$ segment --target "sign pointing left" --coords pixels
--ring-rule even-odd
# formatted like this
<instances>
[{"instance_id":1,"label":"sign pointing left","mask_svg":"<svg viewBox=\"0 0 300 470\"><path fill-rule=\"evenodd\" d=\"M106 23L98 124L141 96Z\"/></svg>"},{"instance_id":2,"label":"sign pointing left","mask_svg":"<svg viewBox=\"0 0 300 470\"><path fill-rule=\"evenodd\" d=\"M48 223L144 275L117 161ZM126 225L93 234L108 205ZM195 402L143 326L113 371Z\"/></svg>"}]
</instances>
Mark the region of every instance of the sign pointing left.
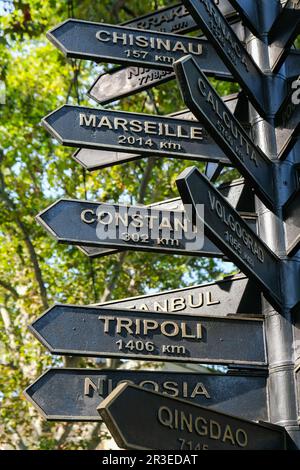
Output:
<instances>
[{"instance_id":1,"label":"sign pointing left","mask_svg":"<svg viewBox=\"0 0 300 470\"><path fill-rule=\"evenodd\" d=\"M126 383L118 386L98 407L98 411L119 447L127 449L170 450L284 450L286 446L285 428L267 423L256 423L212 410L198 405L192 404L185 400L174 398L155 392L143 389L135 385Z\"/></svg>"},{"instance_id":2,"label":"sign pointing left","mask_svg":"<svg viewBox=\"0 0 300 470\"><path fill-rule=\"evenodd\" d=\"M258 67L244 47L223 15L215 4L213 0L183 0L183 2L207 37L215 47L220 56L228 68L241 84L245 93L247 94L252 103L258 110L262 116L266 115L264 95L264 75Z\"/></svg>"},{"instance_id":3,"label":"sign pointing left","mask_svg":"<svg viewBox=\"0 0 300 470\"><path fill-rule=\"evenodd\" d=\"M218 70L222 70L222 73L230 75L226 67L216 53L211 43L206 40L187 36L138 29L127 27L69 19L47 33L48 39L68 57L78 58L100 62L115 63L125 65L135 65L149 67L157 69L173 71L172 63L187 54L192 54L201 64L208 74L210 70L218 76Z\"/></svg>"}]
</instances>

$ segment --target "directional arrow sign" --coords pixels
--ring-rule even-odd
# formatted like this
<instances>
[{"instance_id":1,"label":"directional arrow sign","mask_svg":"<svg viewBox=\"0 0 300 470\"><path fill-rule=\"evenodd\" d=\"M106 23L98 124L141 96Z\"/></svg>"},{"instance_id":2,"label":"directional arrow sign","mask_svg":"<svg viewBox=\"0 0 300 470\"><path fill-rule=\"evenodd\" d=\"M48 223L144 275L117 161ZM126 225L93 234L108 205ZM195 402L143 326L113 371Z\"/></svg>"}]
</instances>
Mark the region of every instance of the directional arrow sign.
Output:
<instances>
[{"instance_id":1,"label":"directional arrow sign","mask_svg":"<svg viewBox=\"0 0 300 470\"><path fill-rule=\"evenodd\" d=\"M104 151L80 148L74 153L73 158L88 171L107 167L142 158L145 155L139 155L128 153L113 152L106 150ZM245 128L249 127L248 104L242 96L237 94L233 94L222 98L233 113L242 121ZM205 129L203 129L203 136L205 140L208 139L208 142L206 146L206 157L209 159L214 159L215 162L222 165L231 164L230 160L227 159L220 149L209 136ZM168 117L190 120L197 120L189 110L183 110L169 115ZM220 161L216 162L217 158Z\"/></svg>"},{"instance_id":2,"label":"directional arrow sign","mask_svg":"<svg viewBox=\"0 0 300 470\"><path fill-rule=\"evenodd\" d=\"M250 181L259 196L266 205L272 209L274 203L273 192L272 169L272 163L254 143L242 127L223 102L200 69L190 56L179 61L174 64L175 71L179 82L184 101L196 117L203 122L207 129L227 155L237 167L243 176ZM202 4L199 0L199 5Z\"/></svg>"},{"instance_id":3,"label":"directional arrow sign","mask_svg":"<svg viewBox=\"0 0 300 470\"><path fill-rule=\"evenodd\" d=\"M228 364L232 363L239 364L266 365L266 357L263 320L259 318L248 318L239 316L227 317L215 317L163 314L151 312L114 309L105 307L84 307L72 305L54 305L31 325L30 329L43 345L47 347L52 354L75 355L94 357L120 357L124 359L133 359L157 361L186 362Z\"/></svg>"},{"instance_id":4,"label":"directional arrow sign","mask_svg":"<svg viewBox=\"0 0 300 470\"><path fill-rule=\"evenodd\" d=\"M149 67L160 70L173 71L172 63L187 54L191 53L206 71L214 74L220 71L221 75L230 76L230 74L220 58L216 55L213 47L207 40L168 33L156 32L121 26L90 22L79 20L69 19L47 33L48 39L68 57L128 65L135 65Z\"/></svg>"},{"instance_id":5,"label":"directional arrow sign","mask_svg":"<svg viewBox=\"0 0 300 470\"><path fill-rule=\"evenodd\" d=\"M241 84L245 92L253 104L264 117L266 114L264 95L264 76L244 47L218 8L212 0L183 0L183 2L203 31L215 47L228 68Z\"/></svg>"},{"instance_id":6,"label":"directional arrow sign","mask_svg":"<svg viewBox=\"0 0 300 470\"><path fill-rule=\"evenodd\" d=\"M177 185L184 205L193 205L196 216L204 223L205 234L246 274L258 284L271 304L276 308L280 307L281 301L281 297L279 280L280 276L280 260L261 240L247 225L221 194L212 185L194 166L185 170L177 179ZM204 216L197 209L199 204L204 204L205 209Z\"/></svg>"},{"instance_id":7,"label":"directional arrow sign","mask_svg":"<svg viewBox=\"0 0 300 470\"><path fill-rule=\"evenodd\" d=\"M129 381L150 390L155 390L170 396L176 396L184 398L193 403L213 408L228 413L234 412L247 419L260 420L268 419L266 388L266 371L253 370L247 372L238 370L229 374L212 374L175 372L84 369L74 369L55 368L47 371L25 390L25 396L47 420L62 421L101 421L97 408L102 400L106 398L119 383Z\"/></svg>"},{"instance_id":8,"label":"directional arrow sign","mask_svg":"<svg viewBox=\"0 0 300 470\"><path fill-rule=\"evenodd\" d=\"M289 256L293 256L299 250L300 246L300 190L299 188L286 203L283 209L283 216L285 224L285 228L287 247L287 252Z\"/></svg>"},{"instance_id":9,"label":"directional arrow sign","mask_svg":"<svg viewBox=\"0 0 300 470\"><path fill-rule=\"evenodd\" d=\"M288 54L289 54L289 49L300 30L300 0L288 0L285 5L281 13L277 18L269 34L270 54L270 61L273 72L277 72Z\"/></svg>"},{"instance_id":10,"label":"directional arrow sign","mask_svg":"<svg viewBox=\"0 0 300 470\"><path fill-rule=\"evenodd\" d=\"M218 150L213 140L198 122L152 115L89 108L65 105L45 117L41 123L61 144L73 147L90 148L105 150L111 150L144 156L164 156L203 161L225 161L228 165L228 160L222 150ZM88 163L90 169L99 168L99 156L94 165L89 158Z\"/></svg>"},{"instance_id":11,"label":"directional arrow sign","mask_svg":"<svg viewBox=\"0 0 300 470\"><path fill-rule=\"evenodd\" d=\"M113 308L149 311L177 314L189 314L196 315L203 314L211 316L225 316L235 314L252 314L257 315L262 313L261 296L255 283L243 275L226 278L221 281L173 290L140 296L110 301L103 304L96 304L100 306Z\"/></svg>"},{"instance_id":12,"label":"directional arrow sign","mask_svg":"<svg viewBox=\"0 0 300 470\"><path fill-rule=\"evenodd\" d=\"M215 411L198 405L192 404L185 400L174 398L130 384L120 384L99 406L98 411L119 447L129 449L180 450L282 450L286 448L286 433L284 428L266 423L256 423Z\"/></svg>"}]
</instances>

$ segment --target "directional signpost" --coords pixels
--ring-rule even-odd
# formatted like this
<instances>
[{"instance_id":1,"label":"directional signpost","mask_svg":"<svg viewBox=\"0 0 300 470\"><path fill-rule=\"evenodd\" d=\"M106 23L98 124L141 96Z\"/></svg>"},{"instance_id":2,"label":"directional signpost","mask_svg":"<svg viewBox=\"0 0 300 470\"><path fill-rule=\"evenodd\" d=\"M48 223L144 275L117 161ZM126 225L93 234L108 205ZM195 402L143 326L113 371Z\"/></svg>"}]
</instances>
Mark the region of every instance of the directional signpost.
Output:
<instances>
[{"instance_id":1,"label":"directional signpost","mask_svg":"<svg viewBox=\"0 0 300 470\"><path fill-rule=\"evenodd\" d=\"M174 66L184 100L196 117L203 123L219 145L233 162L240 171L252 184L258 195L269 208L273 208L274 200L273 196L272 163L254 143L223 102L200 69L190 56L188 56L180 61L176 62Z\"/></svg>"},{"instance_id":2,"label":"directional signpost","mask_svg":"<svg viewBox=\"0 0 300 470\"><path fill-rule=\"evenodd\" d=\"M212 316L224 316L238 314L250 314L254 315L261 314L262 309L261 296L257 294L257 288L255 283L243 275L237 275L224 280L190 287L134 297L110 301L97 305L104 307L145 311L176 314L181 315L186 314L197 315L201 314Z\"/></svg>"},{"instance_id":3,"label":"directional signpost","mask_svg":"<svg viewBox=\"0 0 300 470\"><path fill-rule=\"evenodd\" d=\"M286 438L284 428L266 423L256 423L192 404L185 400L174 398L133 385L127 384L121 384L99 405L98 410L102 418L119 446L126 449L146 449L165 450L169 449L190 450L284 450L286 446Z\"/></svg>"},{"instance_id":4,"label":"directional signpost","mask_svg":"<svg viewBox=\"0 0 300 470\"><path fill-rule=\"evenodd\" d=\"M169 33L156 32L120 26L69 19L46 34L48 39L68 57L90 60L97 62L101 61L126 65L132 64L162 70L173 71L173 62L187 54L192 54L208 73L215 74L215 70L219 71L217 76L231 78L231 74L215 52L213 47L207 40L186 36L181 36Z\"/></svg>"},{"instance_id":5,"label":"directional signpost","mask_svg":"<svg viewBox=\"0 0 300 470\"><path fill-rule=\"evenodd\" d=\"M263 116L266 114L264 95L264 78L263 74L254 61L240 42L238 38L218 8L212 0L183 0L183 2L203 31L215 47L221 57L228 68L241 84L245 92L253 104ZM204 68L199 64L203 72L205 73Z\"/></svg>"},{"instance_id":6,"label":"directional signpost","mask_svg":"<svg viewBox=\"0 0 300 470\"><path fill-rule=\"evenodd\" d=\"M62 421L97 421L102 420L96 408L121 382L130 382L148 389L160 392L172 397L184 398L192 403L213 408L228 413L237 413L243 418L255 420L268 420L266 388L266 371L260 370L244 370L231 371L226 374L213 374L155 371L108 370L86 369L64 369L60 368L48 370L25 390L25 396L47 420Z\"/></svg>"},{"instance_id":7,"label":"directional signpost","mask_svg":"<svg viewBox=\"0 0 300 470\"><path fill-rule=\"evenodd\" d=\"M270 58L271 66L274 72L278 71L289 52L291 46L297 35L300 31L300 2L297 0L287 0L287 1L280 14L274 23L269 35L270 51Z\"/></svg>"},{"instance_id":8,"label":"directional signpost","mask_svg":"<svg viewBox=\"0 0 300 470\"><path fill-rule=\"evenodd\" d=\"M194 167L186 169L177 179L177 185L184 205L192 205L197 217L201 219L204 224L204 230L207 235L243 272L256 281L269 301L277 308L281 306L281 295L278 275L280 260L248 226L226 200L200 172ZM206 208L204 216L196 209L197 205L202 205Z\"/></svg>"},{"instance_id":9,"label":"directional signpost","mask_svg":"<svg viewBox=\"0 0 300 470\"><path fill-rule=\"evenodd\" d=\"M149 88L153 86L158 85L170 80L175 79L175 75L173 71L160 71L147 68L132 66L98 75L99 76L91 87L88 93L90 97L103 104L128 96ZM146 30L158 31L168 33L182 34L199 29L193 18L183 4L178 4L173 6L165 8L139 18L124 23L127 27L131 27ZM236 12L227 0L223 0L219 5L221 12L229 19L237 17ZM213 73L218 73L216 69Z\"/></svg>"},{"instance_id":10,"label":"directional signpost","mask_svg":"<svg viewBox=\"0 0 300 470\"><path fill-rule=\"evenodd\" d=\"M264 366L267 364L263 319L235 315L231 317L204 316L163 314L155 312L151 312L114 309L106 307L86 307L56 304L47 311L30 326L31 332L54 354L90 356L88 357L117 357L140 360L207 363L226 364L236 364Z\"/></svg>"},{"instance_id":11,"label":"directional signpost","mask_svg":"<svg viewBox=\"0 0 300 470\"><path fill-rule=\"evenodd\" d=\"M221 149L217 149L212 139L198 122L181 119L161 117L161 116L96 109L77 106L64 105L43 119L42 123L49 132L61 143L66 146L115 151L146 156L165 156L177 158L191 159L199 161L229 161ZM97 157L94 164L89 158L88 163L89 168L94 169L98 167L99 157ZM125 158L128 162L128 154Z\"/></svg>"}]
</instances>

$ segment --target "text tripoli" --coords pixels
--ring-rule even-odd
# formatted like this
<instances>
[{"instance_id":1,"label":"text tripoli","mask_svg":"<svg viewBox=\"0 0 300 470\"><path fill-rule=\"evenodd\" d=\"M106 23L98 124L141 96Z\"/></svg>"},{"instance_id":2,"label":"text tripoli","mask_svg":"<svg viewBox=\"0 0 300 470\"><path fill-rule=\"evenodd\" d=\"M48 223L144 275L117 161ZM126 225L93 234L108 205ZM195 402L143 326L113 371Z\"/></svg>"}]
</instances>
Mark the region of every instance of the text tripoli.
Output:
<instances>
[{"instance_id":1,"label":"text tripoli","mask_svg":"<svg viewBox=\"0 0 300 470\"><path fill-rule=\"evenodd\" d=\"M196 433L200 436L230 444L243 448L247 447L248 441L248 434L243 428L234 428L227 424L221 424L217 421L205 418L200 415L196 415L175 409L172 409L166 406L160 406L157 412L157 417L158 421L161 425L170 429L182 432ZM202 450L209 448L205 444Z\"/></svg>"},{"instance_id":2,"label":"text tripoli","mask_svg":"<svg viewBox=\"0 0 300 470\"><path fill-rule=\"evenodd\" d=\"M187 126L170 123L170 124L160 122L146 121L143 122L136 119L131 120L119 117L111 118L105 115L100 118L93 114L79 113L79 126L90 127L100 129L121 130L126 132L145 133L151 135L155 135L169 137L175 137L185 139L203 140L203 128L198 126Z\"/></svg>"}]
</instances>

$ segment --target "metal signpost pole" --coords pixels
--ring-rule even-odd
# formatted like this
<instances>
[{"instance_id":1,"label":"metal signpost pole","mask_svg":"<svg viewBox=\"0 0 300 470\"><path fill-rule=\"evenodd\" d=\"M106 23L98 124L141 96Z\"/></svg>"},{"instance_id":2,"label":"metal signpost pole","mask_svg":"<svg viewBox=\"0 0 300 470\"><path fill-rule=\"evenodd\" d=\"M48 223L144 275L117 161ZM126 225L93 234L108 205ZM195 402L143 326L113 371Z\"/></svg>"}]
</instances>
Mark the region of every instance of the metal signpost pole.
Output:
<instances>
[{"instance_id":1,"label":"metal signpost pole","mask_svg":"<svg viewBox=\"0 0 300 470\"><path fill-rule=\"evenodd\" d=\"M295 388L293 326L291 307L293 303L292 294L295 287L297 276L296 260L291 261L286 255L284 227L282 216L282 207L286 199L286 188L293 183L293 172L289 171L289 164L278 160L277 154L275 128L275 115L272 111L272 95L270 87L265 97L269 105L270 113L266 122L252 107L251 114L251 124L259 146L273 160L274 202L274 209L273 213L268 209L257 199L257 211L261 236L270 248L284 261L282 264L281 281L282 307L281 311L276 311L265 301L263 312L266 318L266 328L269 368L268 390L269 394L270 421L285 427L296 447L300 449L300 431L297 419L297 401ZM257 37L249 35L248 50L252 55L263 72L270 76L270 86L271 84L271 68L267 35L261 27L260 33ZM261 25L267 25L267 20L270 16L278 14L280 5L279 0L275 2L257 2L257 6L261 20Z\"/></svg>"}]
</instances>

